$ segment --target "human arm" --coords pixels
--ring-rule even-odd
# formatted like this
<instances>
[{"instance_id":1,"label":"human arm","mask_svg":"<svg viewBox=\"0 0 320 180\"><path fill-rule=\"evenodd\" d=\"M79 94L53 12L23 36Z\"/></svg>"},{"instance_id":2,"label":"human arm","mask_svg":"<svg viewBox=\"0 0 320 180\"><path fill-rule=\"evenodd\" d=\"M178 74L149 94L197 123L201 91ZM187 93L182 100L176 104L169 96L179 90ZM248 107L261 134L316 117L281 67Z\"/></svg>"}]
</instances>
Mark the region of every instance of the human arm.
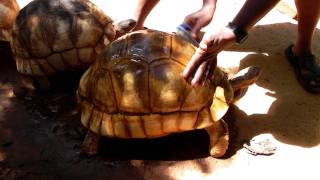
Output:
<instances>
[{"instance_id":1,"label":"human arm","mask_svg":"<svg viewBox=\"0 0 320 180\"><path fill-rule=\"evenodd\" d=\"M217 0L203 0L203 4L201 9L186 16L183 23L188 24L191 28L190 34L194 39L199 40L198 35L201 29L209 24L213 17L215 11L216 5Z\"/></svg>"},{"instance_id":2,"label":"human arm","mask_svg":"<svg viewBox=\"0 0 320 180\"><path fill-rule=\"evenodd\" d=\"M139 0L136 8L134 14L134 19L137 22L135 27L134 30L139 30L144 28L144 23L147 17L155 6L157 5L160 0Z\"/></svg>"},{"instance_id":3,"label":"human arm","mask_svg":"<svg viewBox=\"0 0 320 180\"><path fill-rule=\"evenodd\" d=\"M216 66L216 57L218 53L229 46L236 41L236 36L233 31L229 28L226 27L224 28L206 33L200 43L195 53L190 60L184 70L183 75L184 77L192 86L197 87L202 85L210 76L209 76ZM236 26L244 31L247 31L255 24L273 8L280 0L247 0L232 22Z\"/></svg>"},{"instance_id":4,"label":"human arm","mask_svg":"<svg viewBox=\"0 0 320 180\"><path fill-rule=\"evenodd\" d=\"M203 0L203 4L202 6L199 10L188 15L184 18L184 23L188 24L191 28L191 36L195 39L197 39L197 36L200 30L205 26L209 24L213 16L215 9L217 0ZM158 4L160 0L138 0L138 3L134 13L134 19L137 22L135 27L134 30L139 30L144 28L144 23L146 19L154 7Z\"/></svg>"}]
</instances>

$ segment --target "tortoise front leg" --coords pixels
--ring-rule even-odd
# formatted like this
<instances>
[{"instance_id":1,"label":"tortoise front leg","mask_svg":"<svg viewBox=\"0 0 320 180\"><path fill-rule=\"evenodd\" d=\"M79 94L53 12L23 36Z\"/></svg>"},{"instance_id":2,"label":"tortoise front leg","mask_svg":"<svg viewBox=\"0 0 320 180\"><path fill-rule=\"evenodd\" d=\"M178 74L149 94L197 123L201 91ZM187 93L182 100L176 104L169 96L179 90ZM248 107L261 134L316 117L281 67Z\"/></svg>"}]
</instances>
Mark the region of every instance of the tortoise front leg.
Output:
<instances>
[{"instance_id":1,"label":"tortoise front leg","mask_svg":"<svg viewBox=\"0 0 320 180\"><path fill-rule=\"evenodd\" d=\"M97 134L89 130L88 130L87 134L82 144L82 153L87 154L85 155L91 156L96 155L98 152L100 139L100 135Z\"/></svg>"},{"instance_id":2,"label":"tortoise front leg","mask_svg":"<svg viewBox=\"0 0 320 180\"><path fill-rule=\"evenodd\" d=\"M49 90L51 86L51 84L48 78L44 76L36 76L22 75L21 73L20 77L22 85L26 88L30 90L34 90L38 89L45 90Z\"/></svg>"},{"instance_id":3,"label":"tortoise front leg","mask_svg":"<svg viewBox=\"0 0 320 180\"><path fill-rule=\"evenodd\" d=\"M20 78L22 86L29 90L34 90L32 91L36 90L36 87L34 85L34 80L31 76L20 74Z\"/></svg>"},{"instance_id":4,"label":"tortoise front leg","mask_svg":"<svg viewBox=\"0 0 320 180\"><path fill-rule=\"evenodd\" d=\"M214 157L220 157L224 155L227 150L229 142L229 139L228 126L223 119L221 119L213 124L213 125L206 128L205 129L209 135L210 139L209 151L211 156Z\"/></svg>"}]
</instances>

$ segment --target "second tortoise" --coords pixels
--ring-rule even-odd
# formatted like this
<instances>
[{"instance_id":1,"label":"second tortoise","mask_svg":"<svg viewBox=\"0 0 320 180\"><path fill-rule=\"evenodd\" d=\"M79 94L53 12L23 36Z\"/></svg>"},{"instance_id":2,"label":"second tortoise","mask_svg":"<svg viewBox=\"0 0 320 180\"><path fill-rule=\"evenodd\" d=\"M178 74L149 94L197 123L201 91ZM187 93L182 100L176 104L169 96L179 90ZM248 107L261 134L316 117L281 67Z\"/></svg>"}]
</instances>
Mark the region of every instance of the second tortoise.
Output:
<instances>
[{"instance_id":1,"label":"second tortoise","mask_svg":"<svg viewBox=\"0 0 320 180\"><path fill-rule=\"evenodd\" d=\"M100 136L118 138L153 138L196 129L205 129L210 137L209 153L214 157L220 157L224 155L228 147L229 138L228 127L222 118L227 111L230 103L234 101L234 92L244 89L257 80L260 73L260 68L249 68L247 73L229 80L227 74L220 69L216 68L211 79L206 81L203 87L197 88L191 87L182 76L182 72L195 50L195 46L176 35L153 30L142 30L125 35L111 43L97 60L86 72L82 77L77 93L78 101L81 107L81 122L88 129L88 133L83 144L83 151L89 155L97 154Z\"/></svg>"}]
</instances>

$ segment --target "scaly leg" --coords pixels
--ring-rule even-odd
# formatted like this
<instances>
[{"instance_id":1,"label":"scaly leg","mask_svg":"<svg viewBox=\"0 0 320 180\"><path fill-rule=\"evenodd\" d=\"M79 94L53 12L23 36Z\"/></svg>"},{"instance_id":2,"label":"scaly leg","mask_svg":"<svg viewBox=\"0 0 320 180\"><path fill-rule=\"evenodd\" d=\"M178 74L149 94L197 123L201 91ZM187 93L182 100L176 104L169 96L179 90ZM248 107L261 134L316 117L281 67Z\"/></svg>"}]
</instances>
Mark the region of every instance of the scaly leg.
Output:
<instances>
[{"instance_id":1,"label":"scaly leg","mask_svg":"<svg viewBox=\"0 0 320 180\"><path fill-rule=\"evenodd\" d=\"M224 155L228 148L229 140L228 125L223 121L225 120L221 119L213 124L213 125L206 128L205 129L209 135L210 139L209 151L211 156L214 157L220 157Z\"/></svg>"},{"instance_id":2,"label":"scaly leg","mask_svg":"<svg viewBox=\"0 0 320 180\"><path fill-rule=\"evenodd\" d=\"M82 144L82 153L87 154L85 155L91 156L96 155L98 153L100 137L99 135L89 130L88 130L87 134Z\"/></svg>"}]
</instances>

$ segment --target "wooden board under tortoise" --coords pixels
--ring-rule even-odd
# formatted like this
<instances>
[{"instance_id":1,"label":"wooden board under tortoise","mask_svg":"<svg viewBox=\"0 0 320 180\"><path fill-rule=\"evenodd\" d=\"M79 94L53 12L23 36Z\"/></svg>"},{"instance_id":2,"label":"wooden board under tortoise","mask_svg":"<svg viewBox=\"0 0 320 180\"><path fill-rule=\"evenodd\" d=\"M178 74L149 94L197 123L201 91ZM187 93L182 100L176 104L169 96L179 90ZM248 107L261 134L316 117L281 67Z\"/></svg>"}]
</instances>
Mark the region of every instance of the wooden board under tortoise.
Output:
<instances>
[{"instance_id":1,"label":"wooden board under tortoise","mask_svg":"<svg viewBox=\"0 0 320 180\"><path fill-rule=\"evenodd\" d=\"M83 151L89 155L97 153L100 136L119 138L153 138L175 133L197 129L205 129L210 137L210 145L209 152L214 157L220 157L224 155L227 149L229 140L227 124L222 119L233 99L234 92L247 87L258 78L260 70L256 68L250 68L246 74L229 80L226 74L219 67L214 71L212 80L207 80L202 88L193 88L182 78L182 71L195 51L195 47L190 43L175 35L153 30L141 30L126 35L111 43L97 60L86 72L82 77L77 93L78 101L81 107L81 121L84 126L89 129L88 133L83 144Z\"/></svg>"}]
</instances>

